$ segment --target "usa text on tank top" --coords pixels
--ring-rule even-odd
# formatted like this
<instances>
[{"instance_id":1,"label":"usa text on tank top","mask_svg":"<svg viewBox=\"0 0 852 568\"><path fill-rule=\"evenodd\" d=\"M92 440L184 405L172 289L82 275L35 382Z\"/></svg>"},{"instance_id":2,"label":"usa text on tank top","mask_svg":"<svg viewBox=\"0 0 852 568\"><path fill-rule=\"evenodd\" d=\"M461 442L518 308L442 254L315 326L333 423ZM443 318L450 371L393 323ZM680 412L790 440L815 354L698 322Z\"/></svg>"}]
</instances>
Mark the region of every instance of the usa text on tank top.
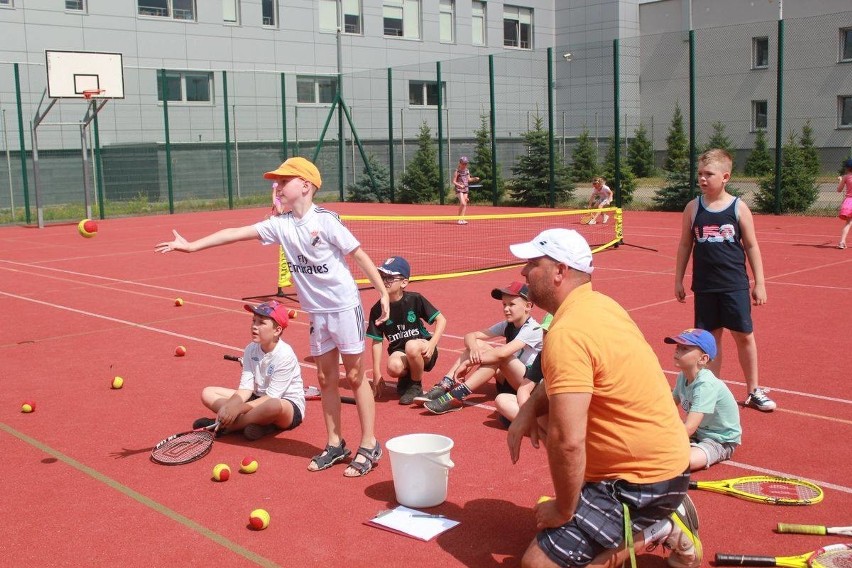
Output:
<instances>
[{"instance_id":1,"label":"usa text on tank top","mask_svg":"<svg viewBox=\"0 0 852 568\"><path fill-rule=\"evenodd\" d=\"M724 209L717 211L707 209L704 205L703 198L699 196L697 210L692 226L694 240L693 255L693 268L692 291L697 292L720 292L749 289L749 282L745 264L745 254L741 241L741 233L737 213L738 198L736 198Z\"/></svg>"}]
</instances>

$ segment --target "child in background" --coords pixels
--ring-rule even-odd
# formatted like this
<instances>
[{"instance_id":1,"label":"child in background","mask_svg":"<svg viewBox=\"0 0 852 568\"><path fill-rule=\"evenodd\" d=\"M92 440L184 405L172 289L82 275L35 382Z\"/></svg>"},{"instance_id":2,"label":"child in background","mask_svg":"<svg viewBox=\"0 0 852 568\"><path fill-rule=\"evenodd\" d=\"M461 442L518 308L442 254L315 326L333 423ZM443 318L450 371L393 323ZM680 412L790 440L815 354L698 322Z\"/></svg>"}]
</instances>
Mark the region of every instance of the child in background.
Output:
<instances>
[{"instance_id":1,"label":"child in background","mask_svg":"<svg viewBox=\"0 0 852 568\"><path fill-rule=\"evenodd\" d=\"M468 224L464 217L469 200L469 184L479 182L481 179L475 176L471 177L468 167L469 159L465 156L461 156L459 160L458 166L454 173L452 181L459 201L458 220L459 225Z\"/></svg>"},{"instance_id":2,"label":"child in background","mask_svg":"<svg viewBox=\"0 0 852 568\"><path fill-rule=\"evenodd\" d=\"M287 308L275 301L253 306L245 304L245 309L253 313L251 328L252 341L245 349L242 359L243 369L237 389L213 386L204 388L201 396L203 404L217 415L221 431L232 432L242 430L247 439L256 440L270 434L295 428L300 425L305 414L304 390L298 360L291 346L284 342L281 336L289 321ZM194 429L211 426L216 420L205 417L197 419L193 424Z\"/></svg>"},{"instance_id":3,"label":"child in background","mask_svg":"<svg viewBox=\"0 0 852 568\"><path fill-rule=\"evenodd\" d=\"M711 149L701 155L698 161L698 179L702 195L687 204L682 217L682 232L677 252L675 275L675 298L684 304L686 296L683 281L690 255L693 259L692 289L694 293L694 327L711 331L717 344L718 355L707 366L718 377L722 361L721 336L725 328L730 330L735 342L748 393L743 405L765 412L770 412L776 408L776 403L767 396L767 391L759 386L757 348L753 330L749 292L750 283L746 267L746 259L751 267L754 280L751 299L756 306L766 304L766 292L762 260L756 237L752 213L744 202L726 191L725 186L730 179L733 160L727 150Z\"/></svg>"},{"instance_id":4,"label":"child in background","mask_svg":"<svg viewBox=\"0 0 852 568\"><path fill-rule=\"evenodd\" d=\"M456 361L444 378L422 397L415 398L415 402L420 403L433 414L441 414L462 409L464 399L494 376L498 393L507 392L515 394L521 385L525 375L543 346L543 332L537 321L530 315L532 306L529 300L527 285L520 282L512 282L508 287L492 289L491 297L502 301L504 320L497 323L486 329L467 333L464 338L465 350ZM485 340L497 337L505 337L505 345L493 346Z\"/></svg>"},{"instance_id":5,"label":"child in background","mask_svg":"<svg viewBox=\"0 0 852 568\"><path fill-rule=\"evenodd\" d=\"M424 373L432 370L438 358L437 345L446 327L446 318L424 297L418 293L405 290L410 279L410 267L404 257L389 257L378 269L389 295L390 305L390 316L381 326L374 323L381 311L380 303L376 303L371 310L366 335L372 340L373 378L374 387L381 384L381 356L383 337L388 339L388 359L386 369L388 375L397 380L397 391L400 395L399 405L410 405L414 398L422 395L422 378ZM434 335L430 335L424 324L435 325Z\"/></svg>"},{"instance_id":6,"label":"child in background","mask_svg":"<svg viewBox=\"0 0 852 568\"><path fill-rule=\"evenodd\" d=\"M362 359L365 346L363 313L359 292L344 258L350 254L380 294L381 314L376 323L380 324L388 318L388 295L374 264L336 214L313 204L313 196L320 189L322 181L316 166L304 158L294 156L263 176L275 182L275 196L282 202L284 213L244 227L223 229L190 243L174 230L174 241L158 243L156 250L162 253L173 251L193 252L240 241L256 239L265 244L277 243L284 247L302 309L310 315L310 351L317 364L317 376L322 395L322 404L327 433L327 443L322 453L313 457L308 467L309 471L321 471L347 458L351 453L341 435L339 359L341 355L348 380L355 395L361 429L361 446L343 474L348 477L364 476L377 464L382 455L382 449L374 434L375 403L370 385L364 378Z\"/></svg>"},{"instance_id":7,"label":"child in background","mask_svg":"<svg viewBox=\"0 0 852 568\"><path fill-rule=\"evenodd\" d=\"M839 178L837 192L843 192L845 189L845 197L840 208L838 217L845 222L841 232L838 248L843 249L847 248L846 238L852 225L852 157L844 162L845 175Z\"/></svg>"},{"instance_id":8,"label":"child in background","mask_svg":"<svg viewBox=\"0 0 852 568\"><path fill-rule=\"evenodd\" d=\"M613 192L606 184L606 180L600 176L593 179L593 190L588 203L588 208L602 208L612 203L613 198ZM595 224L600 213L596 213L589 222L589 224ZM607 223L609 216L604 212L602 222Z\"/></svg>"},{"instance_id":9,"label":"child in background","mask_svg":"<svg viewBox=\"0 0 852 568\"><path fill-rule=\"evenodd\" d=\"M673 392L674 401L686 411L685 426L691 442L690 471L706 469L712 465L731 458L736 448L741 442L741 429L738 405L733 395L725 384L705 367L716 355L716 344L713 335L703 329L688 329L676 336L666 337L663 342L677 345L674 355L674 363L680 369Z\"/></svg>"}]
</instances>

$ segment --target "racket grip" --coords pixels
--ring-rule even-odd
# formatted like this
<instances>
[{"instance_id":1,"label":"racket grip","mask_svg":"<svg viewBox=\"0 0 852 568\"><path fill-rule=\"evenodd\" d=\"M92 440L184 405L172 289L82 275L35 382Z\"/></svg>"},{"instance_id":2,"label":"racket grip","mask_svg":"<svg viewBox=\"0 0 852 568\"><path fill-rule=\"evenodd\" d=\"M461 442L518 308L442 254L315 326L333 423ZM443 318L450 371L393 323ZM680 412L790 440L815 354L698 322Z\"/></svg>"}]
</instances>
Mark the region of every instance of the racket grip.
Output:
<instances>
[{"instance_id":1,"label":"racket grip","mask_svg":"<svg viewBox=\"0 0 852 568\"><path fill-rule=\"evenodd\" d=\"M774 557L729 554L717 553L715 556L715 564L721 566L776 566L776 561Z\"/></svg>"},{"instance_id":2,"label":"racket grip","mask_svg":"<svg viewBox=\"0 0 852 568\"><path fill-rule=\"evenodd\" d=\"M777 533L789 533L802 534L823 535L827 534L825 526L811 525L778 523L776 530Z\"/></svg>"},{"instance_id":3,"label":"racket grip","mask_svg":"<svg viewBox=\"0 0 852 568\"><path fill-rule=\"evenodd\" d=\"M223 359L231 361L240 361L240 357L233 355L229 354L225 354L224 356L223 354Z\"/></svg>"}]
</instances>

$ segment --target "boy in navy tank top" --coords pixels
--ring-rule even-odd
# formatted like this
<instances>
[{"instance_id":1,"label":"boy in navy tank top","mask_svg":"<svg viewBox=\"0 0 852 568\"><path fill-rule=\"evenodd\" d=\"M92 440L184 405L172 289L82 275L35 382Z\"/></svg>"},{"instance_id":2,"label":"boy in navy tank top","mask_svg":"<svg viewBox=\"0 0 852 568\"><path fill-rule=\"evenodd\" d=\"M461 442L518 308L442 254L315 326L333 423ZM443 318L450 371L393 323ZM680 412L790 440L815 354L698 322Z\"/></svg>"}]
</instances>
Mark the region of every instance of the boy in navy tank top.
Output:
<instances>
[{"instance_id":1,"label":"boy in navy tank top","mask_svg":"<svg viewBox=\"0 0 852 568\"><path fill-rule=\"evenodd\" d=\"M688 203L683 213L681 237L677 253L675 280L675 297L683 304L686 296L683 281L690 254L693 260L694 327L712 331L718 347L718 354L708 366L715 376L720 376L722 356L721 334L725 328L729 329L735 341L748 392L744 405L768 413L776 408L776 403L767 396L768 390L759 387L757 350L751 315L751 305L762 305L766 303L765 281L761 256L755 233L752 212L742 200L728 193L725 187L731 176L733 160L729 153L721 149L712 149L703 153L698 159L698 180L702 195ZM746 265L747 260L754 278L754 286L751 290Z\"/></svg>"}]
</instances>

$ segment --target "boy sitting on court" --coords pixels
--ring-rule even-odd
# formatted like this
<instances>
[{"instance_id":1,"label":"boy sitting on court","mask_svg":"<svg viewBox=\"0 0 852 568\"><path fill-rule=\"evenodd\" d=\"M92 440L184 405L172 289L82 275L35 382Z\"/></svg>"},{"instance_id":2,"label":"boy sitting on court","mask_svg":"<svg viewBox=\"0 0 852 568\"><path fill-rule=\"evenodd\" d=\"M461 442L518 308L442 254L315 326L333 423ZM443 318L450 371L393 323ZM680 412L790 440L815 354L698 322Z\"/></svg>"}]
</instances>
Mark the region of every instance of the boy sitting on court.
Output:
<instances>
[{"instance_id":1,"label":"boy sitting on court","mask_svg":"<svg viewBox=\"0 0 852 568\"><path fill-rule=\"evenodd\" d=\"M441 414L462 409L465 398L493 377L497 378L497 392L517 392L529 367L543 346L543 334L541 326L531 315L532 303L528 300L528 287L520 282L512 282L508 287L492 289L491 298L501 300L505 319L485 329L468 333L464 336L465 350L440 382L422 397L415 398L415 402L422 402L426 409L435 414ZM506 344L499 346L491 345L485 340L501 336L505 338ZM458 382L463 377L465 382Z\"/></svg>"},{"instance_id":2,"label":"boy sitting on court","mask_svg":"<svg viewBox=\"0 0 852 568\"><path fill-rule=\"evenodd\" d=\"M372 340L373 378L374 390L381 385L381 349L384 336L388 339L386 374L397 380L397 391L401 396L398 404L406 405L411 404L414 398L422 395L422 375L434 368L438 355L437 345L446 327L446 318L420 293L406 291L410 276L410 266L404 257L389 257L378 269L390 299L390 317L379 326L375 323L381 314L381 306L378 301L371 309L366 335ZM424 323L436 326L431 336Z\"/></svg>"},{"instance_id":3,"label":"boy sitting on court","mask_svg":"<svg viewBox=\"0 0 852 568\"><path fill-rule=\"evenodd\" d=\"M741 429L738 404L728 387L705 366L717 355L715 338L710 332L700 329L688 329L676 336L666 337L664 343L677 345L674 355L674 363L680 370L673 392L674 399L687 413L685 424L691 442L690 471L706 469L712 465L731 458L736 448L741 442Z\"/></svg>"},{"instance_id":4,"label":"boy sitting on court","mask_svg":"<svg viewBox=\"0 0 852 568\"><path fill-rule=\"evenodd\" d=\"M271 301L257 306L245 305L245 309L253 313L251 328L252 341L245 349L242 359L243 369L237 389L213 386L204 387L201 397L203 404L217 415L220 431L232 432L242 430L248 440L257 440L268 434L295 428L301 424L305 413L305 398L299 363L293 349L280 338L289 321L287 308L277 302ZM204 417L195 421L193 425L195 429L209 426L215 423L216 419Z\"/></svg>"}]
</instances>

